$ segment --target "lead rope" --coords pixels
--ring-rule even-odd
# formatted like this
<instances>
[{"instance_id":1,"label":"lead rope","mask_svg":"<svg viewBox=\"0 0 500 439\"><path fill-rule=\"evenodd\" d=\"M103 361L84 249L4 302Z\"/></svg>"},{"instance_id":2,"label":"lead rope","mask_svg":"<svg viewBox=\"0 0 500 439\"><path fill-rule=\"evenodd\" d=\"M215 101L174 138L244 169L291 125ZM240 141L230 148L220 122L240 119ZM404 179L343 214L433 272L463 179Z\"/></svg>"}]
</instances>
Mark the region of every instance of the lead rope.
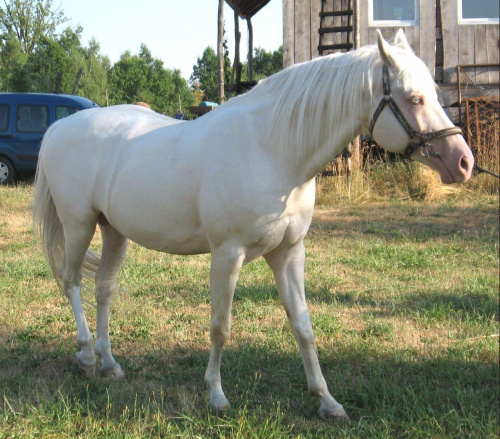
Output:
<instances>
[{"instance_id":1,"label":"lead rope","mask_svg":"<svg viewBox=\"0 0 500 439\"><path fill-rule=\"evenodd\" d=\"M477 171L478 174L483 173L485 173L492 176L500 179L500 175L488 170L483 168L476 164L475 163L473 169Z\"/></svg>"}]
</instances>

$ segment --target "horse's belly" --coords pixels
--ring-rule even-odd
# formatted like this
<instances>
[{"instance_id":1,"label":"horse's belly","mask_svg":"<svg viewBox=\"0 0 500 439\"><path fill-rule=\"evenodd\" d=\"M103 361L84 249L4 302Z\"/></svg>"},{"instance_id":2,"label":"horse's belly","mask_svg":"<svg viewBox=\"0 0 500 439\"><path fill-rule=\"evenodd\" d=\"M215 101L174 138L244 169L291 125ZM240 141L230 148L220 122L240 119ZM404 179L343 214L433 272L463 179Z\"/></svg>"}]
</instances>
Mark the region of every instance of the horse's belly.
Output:
<instances>
[{"instance_id":1,"label":"horse's belly","mask_svg":"<svg viewBox=\"0 0 500 439\"><path fill-rule=\"evenodd\" d=\"M166 253L184 255L206 253L210 251L208 242L204 234L199 230L189 230L185 228L174 227L166 225L165 228L157 229L138 226L128 227L122 224L121 226L115 227L125 236L131 240L144 247L149 249Z\"/></svg>"}]
</instances>

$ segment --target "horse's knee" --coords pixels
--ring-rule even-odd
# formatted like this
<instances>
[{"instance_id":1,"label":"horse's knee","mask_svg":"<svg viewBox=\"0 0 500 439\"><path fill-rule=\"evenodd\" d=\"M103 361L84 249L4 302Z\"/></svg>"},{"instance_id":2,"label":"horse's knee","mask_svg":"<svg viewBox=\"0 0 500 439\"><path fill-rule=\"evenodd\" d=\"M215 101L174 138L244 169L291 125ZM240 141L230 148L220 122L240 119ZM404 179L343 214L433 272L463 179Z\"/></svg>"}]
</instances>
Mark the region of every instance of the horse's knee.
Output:
<instances>
[{"instance_id":1,"label":"horse's knee","mask_svg":"<svg viewBox=\"0 0 500 439\"><path fill-rule=\"evenodd\" d=\"M314 344L315 340L313 330L310 322L300 322L298 323L292 324L292 331L295 335L298 342L302 345L309 345Z\"/></svg>"},{"instance_id":2,"label":"horse's knee","mask_svg":"<svg viewBox=\"0 0 500 439\"><path fill-rule=\"evenodd\" d=\"M211 325L210 332L212 341L217 341L223 343L225 343L229 337L231 332L231 324L229 321L225 321L211 320Z\"/></svg>"},{"instance_id":3,"label":"horse's knee","mask_svg":"<svg viewBox=\"0 0 500 439\"><path fill-rule=\"evenodd\" d=\"M107 278L103 276L98 273L95 278L96 290L96 297L97 303L108 303L110 299L114 296L118 288L118 283L116 277L111 278Z\"/></svg>"}]
</instances>

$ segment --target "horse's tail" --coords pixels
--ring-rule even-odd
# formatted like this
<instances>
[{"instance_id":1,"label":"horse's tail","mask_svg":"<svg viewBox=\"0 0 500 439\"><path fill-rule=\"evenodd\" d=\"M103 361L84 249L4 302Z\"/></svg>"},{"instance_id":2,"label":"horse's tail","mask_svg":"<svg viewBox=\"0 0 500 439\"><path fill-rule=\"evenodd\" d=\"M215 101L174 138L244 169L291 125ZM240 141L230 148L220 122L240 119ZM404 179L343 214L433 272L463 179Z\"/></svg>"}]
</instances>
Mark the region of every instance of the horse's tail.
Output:
<instances>
[{"instance_id":1,"label":"horse's tail","mask_svg":"<svg viewBox=\"0 0 500 439\"><path fill-rule=\"evenodd\" d=\"M64 291L60 267L64 253L64 247L65 243L63 227L50 191L44 167L42 154L40 154L35 179L35 187L33 203L33 228L35 233L41 240L45 256L49 263L52 272L59 287ZM92 251L87 250L82 268L88 272L95 273L100 263L100 256Z\"/></svg>"}]
</instances>

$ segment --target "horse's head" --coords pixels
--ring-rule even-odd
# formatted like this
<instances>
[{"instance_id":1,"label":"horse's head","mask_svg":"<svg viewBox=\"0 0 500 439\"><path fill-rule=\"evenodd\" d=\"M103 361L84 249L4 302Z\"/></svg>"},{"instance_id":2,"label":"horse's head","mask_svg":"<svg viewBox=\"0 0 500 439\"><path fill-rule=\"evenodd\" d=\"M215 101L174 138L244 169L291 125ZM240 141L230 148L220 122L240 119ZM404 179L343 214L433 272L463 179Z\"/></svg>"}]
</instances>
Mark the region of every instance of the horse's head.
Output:
<instances>
[{"instance_id":1,"label":"horse's head","mask_svg":"<svg viewBox=\"0 0 500 439\"><path fill-rule=\"evenodd\" d=\"M389 45L378 31L378 47L383 64L380 69L380 75L374 74L373 94L375 98L370 129L373 138L386 150L403 154L425 164L438 171L443 183L466 182L471 176L474 163L474 158L459 129L449 119L439 103L435 84L425 64L414 55L401 29L395 37L395 46Z\"/></svg>"}]
</instances>

